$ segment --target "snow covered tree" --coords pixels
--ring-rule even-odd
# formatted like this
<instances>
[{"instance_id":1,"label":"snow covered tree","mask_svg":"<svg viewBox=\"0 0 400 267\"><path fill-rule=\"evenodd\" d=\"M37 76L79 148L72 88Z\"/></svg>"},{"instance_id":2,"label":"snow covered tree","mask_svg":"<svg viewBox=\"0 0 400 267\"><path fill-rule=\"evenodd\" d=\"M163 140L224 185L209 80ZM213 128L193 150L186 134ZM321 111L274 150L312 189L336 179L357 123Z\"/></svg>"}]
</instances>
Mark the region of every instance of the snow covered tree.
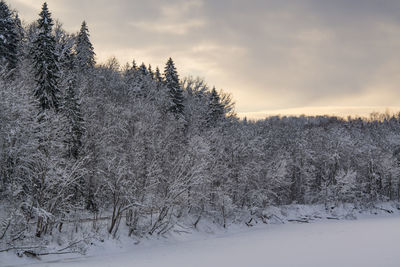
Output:
<instances>
[{"instance_id":1,"label":"snow covered tree","mask_svg":"<svg viewBox=\"0 0 400 267\"><path fill-rule=\"evenodd\" d=\"M125 65L122 72L124 80L124 83L128 84L132 82L135 78L137 70L137 68L135 60L133 60L133 62L132 66L128 63Z\"/></svg>"},{"instance_id":2,"label":"snow covered tree","mask_svg":"<svg viewBox=\"0 0 400 267\"><path fill-rule=\"evenodd\" d=\"M148 72L151 78L154 79L154 73L152 69L151 64L149 64L148 68Z\"/></svg>"},{"instance_id":3,"label":"snow covered tree","mask_svg":"<svg viewBox=\"0 0 400 267\"><path fill-rule=\"evenodd\" d=\"M16 68L18 60L18 48L19 40L15 21L9 8L7 4L2 0L0 2L0 63L7 66L8 72Z\"/></svg>"},{"instance_id":4,"label":"snow covered tree","mask_svg":"<svg viewBox=\"0 0 400 267\"><path fill-rule=\"evenodd\" d=\"M215 126L218 121L224 116L224 108L222 104L220 103L220 99L219 95L216 91L215 87L214 87L211 92L209 102L209 112L207 121L209 126Z\"/></svg>"},{"instance_id":5,"label":"snow covered tree","mask_svg":"<svg viewBox=\"0 0 400 267\"><path fill-rule=\"evenodd\" d=\"M84 132L83 121L83 116L81 110L79 101L75 91L77 87L76 77L71 77L68 81L68 83L65 94L63 106L63 111L66 116L68 122L68 126L67 130L65 143L67 148L67 152L70 157L77 159L79 155L79 151L82 144L82 137Z\"/></svg>"},{"instance_id":6,"label":"snow covered tree","mask_svg":"<svg viewBox=\"0 0 400 267\"><path fill-rule=\"evenodd\" d=\"M133 96L139 98L145 98L149 96L153 82L149 74L149 72L145 64L143 62L139 67L135 67L135 65L132 66L125 74L129 88L129 93Z\"/></svg>"},{"instance_id":7,"label":"snow covered tree","mask_svg":"<svg viewBox=\"0 0 400 267\"><path fill-rule=\"evenodd\" d=\"M156 67L156 70L154 74L154 78L158 83L162 83L163 81L163 79L161 75L160 71L158 67Z\"/></svg>"},{"instance_id":8,"label":"snow covered tree","mask_svg":"<svg viewBox=\"0 0 400 267\"><path fill-rule=\"evenodd\" d=\"M158 67L156 67L156 69L154 73L153 78L156 83L156 89L159 93L162 87L164 88L163 78Z\"/></svg>"},{"instance_id":9,"label":"snow covered tree","mask_svg":"<svg viewBox=\"0 0 400 267\"><path fill-rule=\"evenodd\" d=\"M25 56L24 50L25 36L25 30L19 17L18 13L15 10L14 13L14 17L15 27L17 35L17 53L19 58L18 59L20 62Z\"/></svg>"},{"instance_id":10,"label":"snow covered tree","mask_svg":"<svg viewBox=\"0 0 400 267\"><path fill-rule=\"evenodd\" d=\"M89 36L90 38L89 31L87 25L85 21L83 21L81 27L80 31L77 37L76 44L76 55L77 65L80 71L87 71L88 69L93 68L96 63L95 60L95 54L94 49L91 42L90 41Z\"/></svg>"},{"instance_id":11,"label":"snow covered tree","mask_svg":"<svg viewBox=\"0 0 400 267\"><path fill-rule=\"evenodd\" d=\"M59 95L58 80L59 74L58 61L58 57L55 50L56 42L52 32L53 21L52 19L46 3L43 3L42 10L39 16L41 17L37 20L39 33L35 41L34 40L31 52L34 63L34 73L37 86L34 93L39 102L40 109L43 111L50 109L58 110L59 106Z\"/></svg>"},{"instance_id":12,"label":"snow covered tree","mask_svg":"<svg viewBox=\"0 0 400 267\"><path fill-rule=\"evenodd\" d=\"M14 16L14 22L16 29L17 36L18 40L18 42L21 42L23 40L25 33L24 27L23 26L21 20L17 11L15 11L13 12Z\"/></svg>"},{"instance_id":13,"label":"snow covered tree","mask_svg":"<svg viewBox=\"0 0 400 267\"><path fill-rule=\"evenodd\" d=\"M76 56L73 51L74 43L75 40L73 36L67 33L62 27L61 23L57 22L54 30L55 34L57 55L59 56L59 66L60 70L59 79L59 87L62 92L62 100L60 104L62 113L65 117L66 122L65 133L65 138L64 142L66 147L68 158L78 159L79 149L81 146L81 141L83 133L83 118L78 97L78 81L76 63Z\"/></svg>"},{"instance_id":14,"label":"snow covered tree","mask_svg":"<svg viewBox=\"0 0 400 267\"><path fill-rule=\"evenodd\" d=\"M199 78L195 79L190 77L183 79L182 86L184 90L184 105L185 109L184 111L185 119L187 127L187 131L189 135L198 135L203 132L206 127L208 117L209 109L208 103L209 99L209 89L205 81Z\"/></svg>"},{"instance_id":15,"label":"snow covered tree","mask_svg":"<svg viewBox=\"0 0 400 267\"><path fill-rule=\"evenodd\" d=\"M70 73L71 71L75 69L75 56L73 50L75 40L74 36L68 33L62 28L62 24L57 20L54 27L54 35L56 42L56 53L58 57L60 71L61 73L60 77L61 82L66 79L65 75Z\"/></svg>"},{"instance_id":16,"label":"snow covered tree","mask_svg":"<svg viewBox=\"0 0 400 267\"><path fill-rule=\"evenodd\" d=\"M149 72L145 64L143 63L139 66L138 70L139 74L143 76L144 77L148 75L149 73Z\"/></svg>"},{"instance_id":17,"label":"snow covered tree","mask_svg":"<svg viewBox=\"0 0 400 267\"><path fill-rule=\"evenodd\" d=\"M183 91L179 83L179 79L177 71L174 63L171 57L169 59L166 64L164 72L164 81L169 93L172 103L171 108L170 106L170 111L175 114L176 118L183 114L184 109L183 100Z\"/></svg>"}]
</instances>

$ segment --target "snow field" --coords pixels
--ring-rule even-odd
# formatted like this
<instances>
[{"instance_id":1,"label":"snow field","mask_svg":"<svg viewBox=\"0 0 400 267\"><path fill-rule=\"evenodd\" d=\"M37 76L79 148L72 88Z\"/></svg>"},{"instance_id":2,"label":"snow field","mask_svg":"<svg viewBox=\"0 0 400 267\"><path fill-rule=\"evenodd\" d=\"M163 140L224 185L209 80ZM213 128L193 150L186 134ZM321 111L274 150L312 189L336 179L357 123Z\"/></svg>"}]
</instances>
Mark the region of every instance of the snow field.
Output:
<instances>
[{"instance_id":1,"label":"snow field","mask_svg":"<svg viewBox=\"0 0 400 267\"><path fill-rule=\"evenodd\" d=\"M33 266L87 266L104 267L108 266L173 267L201 267L218 266L241 267L245 266L298 267L399 267L400 263L398 252L398 242L400 238L400 216L391 217L367 218L358 220L336 221L322 221L309 224L293 223L278 225L258 225L254 228L212 236L206 235L195 235L195 240L184 241L176 240L165 240L161 243L157 240L152 240L144 244L125 246L124 248L118 249L106 242L103 248L99 248L92 251L86 256L53 256L27 262L19 266L25 266L29 263ZM6 263L5 266L18 266L18 262ZM0 266L5 263L0 259Z\"/></svg>"}]
</instances>

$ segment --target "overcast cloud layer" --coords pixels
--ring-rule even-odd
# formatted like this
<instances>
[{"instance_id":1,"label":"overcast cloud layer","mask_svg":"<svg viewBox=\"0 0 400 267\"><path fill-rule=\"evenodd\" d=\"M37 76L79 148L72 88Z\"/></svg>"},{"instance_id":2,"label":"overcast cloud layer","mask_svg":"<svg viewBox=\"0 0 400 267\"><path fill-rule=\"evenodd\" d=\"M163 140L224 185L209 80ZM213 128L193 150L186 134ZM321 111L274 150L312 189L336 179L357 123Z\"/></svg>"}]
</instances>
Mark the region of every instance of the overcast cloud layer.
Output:
<instances>
[{"instance_id":1,"label":"overcast cloud layer","mask_svg":"<svg viewBox=\"0 0 400 267\"><path fill-rule=\"evenodd\" d=\"M237 112L255 117L278 113L307 113L364 114L374 110L383 110L388 106L395 112L400 105L400 0L337 0L333 1L323 0L272 1L206 0L169 1L153 0L142 1L134 0L48 0L48 4L54 18L60 19L68 31L78 31L82 20L87 21L99 62L115 55L122 64L134 60L162 67L170 55L174 58L181 76L190 75L204 77L209 83L232 94L236 102ZM42 2L37 0L7 0L9 4L20 12L20 16L27 22L37 19Z\"/></svg>"}]
</instances>

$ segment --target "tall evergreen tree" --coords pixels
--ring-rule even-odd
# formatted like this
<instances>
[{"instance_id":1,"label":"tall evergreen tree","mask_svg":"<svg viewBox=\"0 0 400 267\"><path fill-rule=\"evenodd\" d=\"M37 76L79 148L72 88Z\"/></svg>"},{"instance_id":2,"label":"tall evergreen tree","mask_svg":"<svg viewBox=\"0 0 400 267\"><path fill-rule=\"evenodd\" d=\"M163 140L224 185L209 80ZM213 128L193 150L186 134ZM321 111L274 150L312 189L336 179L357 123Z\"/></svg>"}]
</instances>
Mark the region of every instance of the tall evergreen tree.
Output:
<instances>
[{"instance_id":1,"label":"tall evergreen tree","mask_svg":"<svg viewBox=\"0 0 400 267\"><path fill-rule=\"evenodd\" d=\"M66 89L63 110L67 118L68 124L65 143L66 144L68 156L77 159L79 155L79 151L81 147L82 143L82 138L84 130L83 125L83 117L81 111L80 104L77 96L75 90L77 84L76 79L72 77L69 81Z\"/></svg>"},{"instance_id":2,"label":"tall evergreen tree","mask_svg":"<svg viewBox=\"0 0 400 267\"><path fill-rule=\"evenodd\" d=\"M7 69L10 71L16 68L18 60L18 37L15 20L13 19L12 14L7 4L2 0L0 2L0 64L7 64Z\"/></svg>"},{"instance_id":3,"label":"tall evergreen tree","mask_svg":"<svg viewBox=\"0 0 400 267\"><path fill-rule=\"evenodd\" d=\"M16 11L14 16L15 28L17 39L17 53L18 57L24 57L23 52L25 33L24 26L23 28L22 23L17 12Z\"/></svg>"},{"instance_id":4,"label":"tall evergreen tree","mask_svg":"<svg viewBox=\"0 0 400 267\"><path fill-rule=\"evenodd\" d=\"M215 126L216 123L223 117L224 113L224 108L222 104L221 105L220 97L215 88L214 86L213 88L210 95L209 104L209 112L207 120L209 126Z\"/></svg>"},{"instance_id":5,"label":"tall evergreen tree","mask_svg":"<svg viewBox=\"0 0 400 267\"><path fill-rule=\"evenodd\" d=\"M79 153L82 143L82 138L84 131L83 122L83 118L78 97L76 93L77 83L77 79L75 63L75 56L70 48L66 48L64 52L63 61L63 65L67 74L65 75L66 83L62 109L63 112L66 117L68 125L67 124L64 143L67 149L67 155L72 158L78 159Z\"/></svg>"},{"instance_id":6,"label":"tall evergreen tree","mask_svg":"<svg viewBox=\"0 0 400 267\"><path fill-rule=\"evenodd\" d=\"M153 79L155 80L156 84L156 89L159 91L162 86L163 88L163 78L158 67L156 67L156 69L154 73L154 77Z\"/></svg>"},{"instance_id":7,"label":"tall evergreen tree","mask_svg":"<svg viewBox=\"0 0 400 267\"><path fill-rule=\"evenodd\" d=\"M76 46L76 57L78 66L77 66L81 71L85 71L91 68L96 64L95 59L95 54L94 49L91 42L90 41L89 36L90 38L89 31L87 25L85 21L83 21L80 31L77 37Z\"/></svg>"},{"instance_id":8,"label":"tall evergreen tree","mask_svg":"<svg viewBox=\"0 0 400 267\"><path fill-rule=\"evenodd\" d=\"M42 5L42 10L39 16L41 17L37 20L39 33L33 44L31 52L33 55L35 78L37 85L35 92L35 95L39 101L39 104L42 111L49 109L53 109L57 111L59 107L59 93L58 82L57 82L59 73L58 62L58 56L56 55L55 48L56 42L52 32L53 21L46 2Z\"/></svg>"},{"instance_id":9,"label":"tall evergreen tree","mask_svg":"<svg viewBox=\"0 0 400 267\"><path fill-rule=\"evenodd\" d=\"M183 91L179 83L179 79L177 71L174 63L171 57L169 59L166 64L164 72L164 81L169 93L172 103L171 108L170 106L170 111L176 115L176 116L183 115L184 108L183 101Z\"/></svg>"}]
</instances>

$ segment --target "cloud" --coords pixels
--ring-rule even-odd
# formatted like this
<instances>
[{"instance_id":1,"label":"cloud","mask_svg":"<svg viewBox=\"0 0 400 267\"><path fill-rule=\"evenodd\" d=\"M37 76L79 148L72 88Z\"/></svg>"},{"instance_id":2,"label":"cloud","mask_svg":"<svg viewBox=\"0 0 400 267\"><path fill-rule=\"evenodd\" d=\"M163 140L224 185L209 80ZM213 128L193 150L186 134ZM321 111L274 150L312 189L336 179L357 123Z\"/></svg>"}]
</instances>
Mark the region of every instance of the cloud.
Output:
<instances>
[{"instance_id":1,"label":"cloud","mask_svg":"<svg viewBox=\"0 0 400 267\"><path fill-rule=\"evenodd\" d=\"M202 20L192 19L194 20L190 20L183 22L172 22L163 23L162 21L154 22L150 22L146 21L138 22L131 23L131 25L145 31L160 33L164 33L176 35L184 35L188 33L188 32L200 27L205 26L206 22Z\"/></svg>"},{"instance_id":2,"label":"cloud","mask_svg":"<svg viewBox=\"0 0 400 267\"><path fill-rule=\"evenodd\" d=\"M239 112L254 112L258 111L323 106L400 106L400 92L397 88L400 83L400 41L400 2L395 0L378 1L372 0L339 0L335 1L315 0L288 1L276 0L253 0L249 1L233 0L195 0L191 1L179 0L164 1L160 0L139 1L135 0L116 0L112 2L104 0L85 1L79 0L49 0L48 5L54 17L60 18L67 30L77 31L82 20L87 20L98 59L104 61L111 56L117 56L123 64L134 59L162 67L169 55L174 58L181 76L191 75L205 77L209 83L233 94ZM35 19L43 1L29 0L9 0L12 6L21 10L21 16L29 20Z\"/></svg>"},{"instance_id":3,"label":"cloud","mask_svg":"<svg viewBox=\"0 0 400 267\"><path fill-rule=\"evenodd\" d=\"M158 9L159 11L160 17L154 21L143 20L141 21L136 21L129 23L133 26L141 30L149 32L163 33L175 35L184 35L198 28L205 26L206 21L198 16L193 18L193 10L197 10L202 8L203 2L193 0L191 1L178 2L174 3L168 2L161 4Z\"/></svg>"}]
</instances>

